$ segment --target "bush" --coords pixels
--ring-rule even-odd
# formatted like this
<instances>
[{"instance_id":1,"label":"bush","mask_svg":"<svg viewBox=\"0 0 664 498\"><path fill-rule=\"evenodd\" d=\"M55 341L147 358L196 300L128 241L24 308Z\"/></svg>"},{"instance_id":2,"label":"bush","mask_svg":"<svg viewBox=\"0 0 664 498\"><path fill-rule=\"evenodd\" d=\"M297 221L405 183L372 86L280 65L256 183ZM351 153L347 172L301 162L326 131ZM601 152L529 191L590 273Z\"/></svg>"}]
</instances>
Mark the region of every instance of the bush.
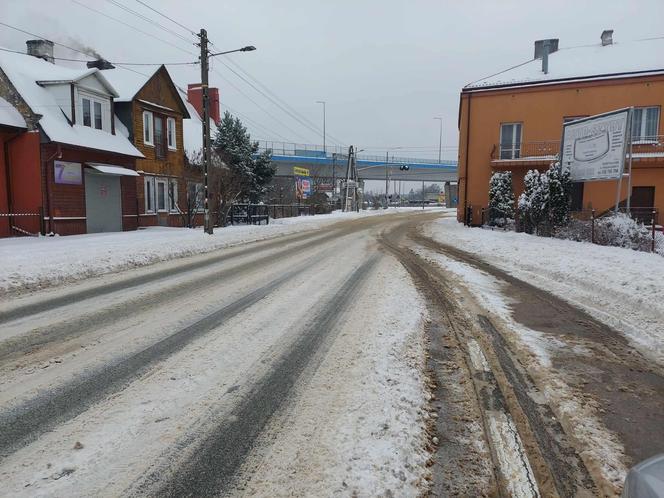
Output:
<instances>
[{"instance_id":1,"label":"bush","mask_svg":"<svg viewBox=\"0 0 664 498\"><path fill-rule=\"evenodd\" d=\"M489 196L489 224L501 227L505 226L509 220L514 218L514 207L515 201L512 186L512 174L509 172L494 172L491 177L490 181Z\"/></svg>"},{"instance_id":2,"label":"bush","mask_svg":"<svg viewBox=\"0 0 664 498\"><path fill-rule=\"evenodd\" d=\"M640 223L623 213L616 213L597 219L595 223L595 242L601 245L622 247L643 251L650 251L652 242L652 238L651 231L641 223Z\"/></svg>"}]
</instances>

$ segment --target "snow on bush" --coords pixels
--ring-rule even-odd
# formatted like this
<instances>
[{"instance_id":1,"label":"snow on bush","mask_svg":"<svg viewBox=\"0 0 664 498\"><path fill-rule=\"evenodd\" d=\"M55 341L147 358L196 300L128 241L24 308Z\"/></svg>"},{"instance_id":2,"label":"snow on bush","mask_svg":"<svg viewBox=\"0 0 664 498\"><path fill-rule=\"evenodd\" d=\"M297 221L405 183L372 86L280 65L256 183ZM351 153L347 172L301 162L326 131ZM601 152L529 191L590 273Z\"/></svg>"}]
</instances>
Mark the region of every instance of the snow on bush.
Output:
<instances>
[{"instance_id":1,"label":"snow on bush","mask_svg":"<svg viewBox=\"0 0 664 498\"><path fill-rule=\"evenodd\" d=\"M624 213L614 213L614 214L597 219L595 223L595 242L601 245L614 246L643 251L647 251L651 250L652 238L651 230Z\"/></svg>"},{"instance_id":2,"label":"snow on bush","mask_svg":"<svg viewBox=\"0 0 664 498\"><path fill-rule=\"evenodd\" d=\"M536 170L529 170L524 177L524 191L519 198L518 205L522 220L525 224L526 231L530 232L534 231L538 234L548 234L556 227L565 225L569 220L571 184L569 169L561 166L559 162L551 164L548 170L542 173Z\"/></svg>"},{"instance_id":3,"label":"snow on bush","mask_svg":"<svg viewBox=\"0 0 664 498\"><path fill-rule=\"evenodd\" d=\"M508 171L504 172L494 172L491 177L489 189L489 224L501 227L505 226L509 220L514 218L514 212L515 200L512 188L512 173Z\"/></svg>"}]
</instances>

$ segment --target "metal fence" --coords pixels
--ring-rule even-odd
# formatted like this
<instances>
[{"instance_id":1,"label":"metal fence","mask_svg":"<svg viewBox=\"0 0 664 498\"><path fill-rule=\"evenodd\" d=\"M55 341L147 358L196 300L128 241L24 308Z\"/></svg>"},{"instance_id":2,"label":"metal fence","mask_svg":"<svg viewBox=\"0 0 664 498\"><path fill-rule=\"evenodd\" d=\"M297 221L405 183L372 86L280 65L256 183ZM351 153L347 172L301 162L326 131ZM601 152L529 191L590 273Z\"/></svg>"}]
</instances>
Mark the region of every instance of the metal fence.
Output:
<instances>
[{"instance_id":1,"label":"metal fence","mask_svg":"<svg viewBox=\"0 0 664 498\"><path fill-rule=\"evenodd\" d=\"M269 224L269 219L274 219L305 216L310 216L328 213L332 210L331 206L320 204L234 204L229 211L227 221L230 225L247 224Z\"/></svg>"}]
</instances>

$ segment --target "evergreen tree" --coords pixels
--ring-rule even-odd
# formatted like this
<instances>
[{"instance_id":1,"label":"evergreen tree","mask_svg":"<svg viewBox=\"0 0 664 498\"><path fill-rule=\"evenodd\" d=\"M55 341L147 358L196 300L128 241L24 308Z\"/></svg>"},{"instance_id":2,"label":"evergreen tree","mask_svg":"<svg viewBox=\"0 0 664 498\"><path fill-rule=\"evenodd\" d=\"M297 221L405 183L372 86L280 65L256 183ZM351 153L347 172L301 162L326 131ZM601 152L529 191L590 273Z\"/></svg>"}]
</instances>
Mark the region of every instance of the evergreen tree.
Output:
<instances>
[{"instance_id":1,"label":"evergreen tree","mask_svg":"<svg viewBox=\"0 0 664 498\"><path fill-rule=\"evenodd\" d=\"M526 228L529 232L533 230L537 231L540 223L547 218L548 210L548 179L546 175L542 175L536 170L529 170L524 177L524 191L519 198L518 205L522 218L526 223Z\"/></svg>"},{"instance_id":2,"label":"evergreen tree","mask_svg":"<svg viewBox=\"0 0 664 498\"><path fill-rule=\"evenodd\" d=\"M562 166L560 161L552 164L546 174L548 179L549 195L549 222L552 227L559 227L565 225L569 221L569 217L571 201L571 187L572 187L569 168Z\"/></svg>"},{"instance_id":3,"label":"evergreen tree","mask_svg":"<svg viewBox=\"0 0 664 498\"><path fill-rule=\"evenodd\" d=\"M494 172L490 180L489 197L489 210L490 224L494 224L500 226L504 226L508 219L514 219L514 207L515 201L512 189L512 174L509 172Z\"/></svg>"},{"instance_id":4,"label":"evergreen tree","mask_svg":"<svg viewBox=\"0 0 664 498\"><path fill-rule=\"evenodd\" d=\"M275 173L275 169L271 163L271 151L266 151L256 156L259 147L258 142L252 142L250 135L240 120L226 111L217 129L213 144L214 149L221 156L233 175L237 175L242 181L236 183L241 183L244 187L240 195L251 202L259 202L267 191L270 183Z\"/></svg>"}]
</instances>

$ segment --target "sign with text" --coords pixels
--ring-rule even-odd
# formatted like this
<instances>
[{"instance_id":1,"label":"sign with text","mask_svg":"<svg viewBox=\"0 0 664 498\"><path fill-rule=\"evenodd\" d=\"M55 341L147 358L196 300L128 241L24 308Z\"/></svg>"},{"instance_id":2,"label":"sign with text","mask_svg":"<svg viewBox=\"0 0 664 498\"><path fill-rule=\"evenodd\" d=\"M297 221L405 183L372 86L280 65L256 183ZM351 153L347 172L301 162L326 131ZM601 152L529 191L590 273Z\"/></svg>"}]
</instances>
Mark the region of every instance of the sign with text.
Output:
<instances>
[{"instance_id":1,"label":"sign with text","mask_svg":"<svg viewBox=\"0 0 664 498\"><path fill-rule=\"evenodd\" d=\"M299 176L306 177L310 176L310 172L308 168L296 167L293 167L293 173L295 176Z\"/></svg>"},{"instance_id":2,"label":"sign with text","mask_svg":"<svg viewBox=\"0 0 664 498\"><path fill-rule=\"evenodd\" d=\"M77 163L60 161L54 161L54 179L55 183L59 184L82 185L82 167L81 163Z\"/></svg>"},{"instance_id":3,"label":"sign with text","mask_svg":"<svg viewBox=\"0 0 664 498\"><path fill-rule=\"evenodd\" d=\"M622 109L618 111L597 115L563 124L563 134L561 146L561 158L562 164L569 167L572 182L576 182L619 179L623 175L630 109Z\"/></svg>"}]
</instances>

